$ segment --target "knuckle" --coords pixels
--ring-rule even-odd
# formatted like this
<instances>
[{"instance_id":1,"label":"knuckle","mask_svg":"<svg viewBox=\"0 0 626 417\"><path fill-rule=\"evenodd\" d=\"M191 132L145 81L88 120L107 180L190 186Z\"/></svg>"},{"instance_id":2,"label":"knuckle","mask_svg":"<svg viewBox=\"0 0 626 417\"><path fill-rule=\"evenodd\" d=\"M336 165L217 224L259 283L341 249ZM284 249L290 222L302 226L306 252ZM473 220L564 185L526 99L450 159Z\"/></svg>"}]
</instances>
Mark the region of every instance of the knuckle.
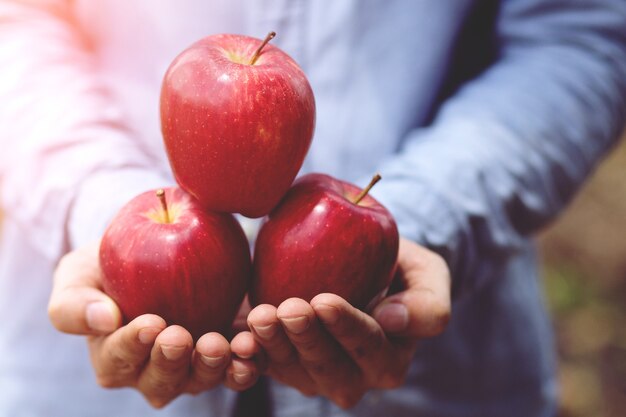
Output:
<instances>
[{"instance_id":1,"label":"knuckle","mask_svg":"<svg viewBox=\"0 0 626 417\"><path fill-rule=\"evenodd\" d=\"M197 386L201 389L205 389L210 388L222 381L225 377L226 371L225 367L215 371L205 372L193 372L190 382L193 386Z\"/></svg>"},{"instance_id":2,"label":"knuckle","mask_svg":"<svg viewBox=\"0 0 626 417\"><path fill-rule=\"evenodd\" d=\"M288 368L293 366L298 363L298 354L294 351L290 351L289 353L283 356L274 358L273 357L272 364L280 368Z\"/></svg>"},{"instance_id":3,"label":"knuckle","mask_svg":"<svg viewBox=\"0 0 626 417\"><path fill-rule=\"evenodd\" d=\"M331 398L332 401L342 409L348 409L353 407L359 402L363 395L363 391L346 390L337 391Z\"/></svg>"},{"instance_id":4,"label":"knuckle","mask_svg":"<svg viewBox=\"0 0 626 417\"><path fill-rule=\"evenodd\" d=\"M265 373L275 379L286 384L293 384L293 368L281 366L274 365L270 365Z\"/></svg>"},{"instance_id":5,"label":"knuckle","mask_svg":"<svg viewBox=\"0 0 626 417\"><path fill-rule=\"evenodd\" d=\"M139 371L138 367L126 362L120 362L111 366L111 362L105 366L101 363L95 363L96 375L97 384L105 388L116 388L130 385L136 378Z\"/></svg>"},{"instance_id":6,"label":"knuckle","mask_svg":"<svg viewBox=\"0 0 626 417\"><path fill-rule=\"evenodd\" d=\"M358 328L358 323L355 322L352 317L344 314L340 314L338 319L336 323L332 327L332 332L335 337L340 339L347 338L353 336L356 328Z\"/></svg>"},{"instance_id":7,"label":"knuckle","mask_svg":"<svg viewBox=\"0 0 626 417\"><path fill-rule=\"evenodd\" d=\"M367 355L368 348L366 345L360 344L350 350L351 356L352 356L358 360L365 358Z\"/></svg>"},{"instance_id":8,"label":"knuckle","mask_svg":"<svg viewBox=\"0 0 626 417\"><path fill-rule=\"evenodd\" d=\"M160 381L152 381L141 389L144 396L153 408L159 409L162 408L174 399L182 392L182 388L181 384L175 383L170 383L166 381L158 380Z\"/></svg>"},{"instance_id":9,"label":"knuckle","mask_svg":"<svg viewBox=\"0 0 626 417\"><path fill-rule=\"evenodd\" d=\"M109 358L109 362L108 366L112 369L114 369L116 374L127 377L136 375L139 369L138 365L130 362L118 356L114 355Z\"/></svg>"},{"instance_id":10,"label":"knuckle","mask_svg":"<svg viewBox=\"0 0 626 417\"><path fill-rule=\"evenodd\" d=\"M145 395L145 397L148 402L153 408L157 409L161 409L165 407L165 406L173 399L160 396L149 395Z\"/></svg>"},{"instance_id":11,"label":"knuckle","mask_svg":"<svg viewBox=\"0 0 626 417\"><path fill-rule=\"evenodd\" d=\"M139 367L133 365L127 362L124 362L118 359L118 360L104 364L100 362L94 362L94 367L96 371L96 380L99 385L104 388L115 388L127 386L130 386L136 378L139 372Z\"/></svg>"},{"instance_id":12,"label":"knuckle","mask_svg":"<svg viewBox=\"0 0 626 417\"><path fill-rule=\"evenodd\" d=\"M333 368L332 364L329 362L320 361L318 360L301 358L300 362L302 365L308 372L318 376L322 376L330 373Z\"/></svg>"},{"instance_id":13,"label":"knuckle","mask_svg":"<svg viewBox=\"0 0 626 417\"><path fill-rule=\"evenodd\" d=\"M100 387L109 389L112 388L117 388L125 385L123 384L122 384L118 378L116 378L109 374L99 374L97 375L96 376L96 381L97 383Z\"/></svg>"},{"instance_id":14,"label":"knuckle","mask_svg":"<svg viewBox=\"0 0 626 417\"><path fill-rule=\"evenodd\" d=\"M203 387L199 385L193 384L186 390L186 393L191 395L194 396L195 396L206 390L210 389L210 387Z\"/></svg>"},{"instance_id":15,"label":"knuckle","mask_svg":"<svg viewBox=\"0 0 626 417\"><path fill-rule=\"evenodd\" d=\"M349 352L355 359L362 359L368 357L373 353L379 351L383 348L386 338L383 331L378 327L370 330L353 345L355 346L349 346Z\"/></svg>"},{"instance_id":16,"label":"knuckle","mask_svg":"<svg viewBox=\"0 0 626 417\"><path fill-rule=\"evenodd\" d=\"M300 363L309 373L314 375L318 377L323 377L332 376L336 374L338 370L345 366L345 362L339 358L334 357L332 358L300 358Z\"/></svg>"},{"instance_id":17,"label":"knuckle","mask_svg":"<svg viewBox=\"0 0 626 417\"><path fill-rule=\"evenodd\" d=\"M406 377L406 373L402 373L387 371L380 375L378 379L379 383L378 384L380 388L388 389L397 388L403 385L405 381Z\"/></svg>"},{"instance_id":18,"label":"knuckle","mask_svg":"<svg viewBox=\"0 0 626 417\"><path fill-rule=\"evenodd\" d=\"M295 344L296 345L298 350L305 352L310 352L314 351L318 348L319 344L319 338L317 337L312 337L310 338L305 338L297 341Z\"/></svg>"},{"instance_id":19,"label":"knuckle","mask_svg":"<svg viewBox=\"0 0 626 417\"><path fill-rule=\"evenodd\" d=\"M211 389L218 385L221 380L215 381L201 380L203 381L197 380L192 380L188 385L184 392L194 396Z\"/></svg>"},{"instance_id":20,"label":"knuckle","mask_svg":"<svg viewBox=\"0 0 626 417\"><path fill-rule=\"evenodd\" d=\"M154 395L159 398L169 398L173 397L177 394L182 391L184 381L174 381L160 378L156 378L150 381L149 390Z\"/></svg>"}]
</instances>

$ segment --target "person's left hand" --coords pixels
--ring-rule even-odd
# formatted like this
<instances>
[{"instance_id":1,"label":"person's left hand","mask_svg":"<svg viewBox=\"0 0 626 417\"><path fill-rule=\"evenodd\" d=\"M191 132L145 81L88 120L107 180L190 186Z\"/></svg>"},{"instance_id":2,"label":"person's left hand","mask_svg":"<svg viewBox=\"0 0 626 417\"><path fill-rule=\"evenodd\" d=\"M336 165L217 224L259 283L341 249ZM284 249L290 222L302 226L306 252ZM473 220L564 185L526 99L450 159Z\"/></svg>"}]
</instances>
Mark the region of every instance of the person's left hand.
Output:
<instances>
[{"instance_id":1,"label":"person's left hand","mask_svg":"<svg viewBox=\"0 0 626 417\"><path fill-rule=\"evenodd\" d=\"M242 333L230 343L233 350L238 350L238 344L258 343L267 355L269 375L282 383L292 386L306 395L323 395L341 407L346 408L355 405L368 390L376 388L393 388L402 384L419 340L440 334L445 328L449 319L451 307L450 294L450 275L446 264L438 255L405 239L401 239L398 262L399 274L405 289L384 299L373 311L371 316L353 307L338 295L321 293L309 302L295 298L284 301L278 308L268 305L259 305L247 316L251 333Z\"/></svg>"}]
</instances>

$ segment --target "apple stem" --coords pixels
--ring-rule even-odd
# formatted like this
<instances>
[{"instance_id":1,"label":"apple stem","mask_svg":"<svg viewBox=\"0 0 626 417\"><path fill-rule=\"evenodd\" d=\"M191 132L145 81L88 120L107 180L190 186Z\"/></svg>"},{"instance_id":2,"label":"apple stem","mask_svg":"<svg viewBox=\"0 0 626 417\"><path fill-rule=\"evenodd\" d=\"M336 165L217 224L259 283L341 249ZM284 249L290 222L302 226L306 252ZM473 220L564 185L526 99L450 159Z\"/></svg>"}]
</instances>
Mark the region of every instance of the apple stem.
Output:
<instances>
[{"instance_id":1,"label":"apple stem","mask_svg":"<svg viewBox=\"0 0 626 417\"><path fill-rule=\"evenodd\" d=\"M359 195L355 198L354 203L358 205L361 200L365 197L376 183L381 180L382 176L378 173L376 173L373 177L369 184L363 189Z\"/></svg>"},{"instance_id":2,"label":"apple stem","mask_svg":"<svg viewBox=\"0 0 626 417\"><path fill-rule=\"evenodd\" d=\"M262 43L255 52L249 64L250 65L254 65L254 64L258 58L262 50L269 42L272 39L276 36L276 32L272 31L268 33L266 37Z\"/></svg>"},{"instance_id":3,"label":"apple stem","mask_svg":"<svg viewBox=\"0 0 626 417\"><path fill-rule=\"evenodd\" d=\"M156 191L156 195L159 199L164 213L164 217L165 223L170 223L171 221L170 220L168 208L166 200L165 193L163 189L160 189Z\"/></svg>"}]
</instances>

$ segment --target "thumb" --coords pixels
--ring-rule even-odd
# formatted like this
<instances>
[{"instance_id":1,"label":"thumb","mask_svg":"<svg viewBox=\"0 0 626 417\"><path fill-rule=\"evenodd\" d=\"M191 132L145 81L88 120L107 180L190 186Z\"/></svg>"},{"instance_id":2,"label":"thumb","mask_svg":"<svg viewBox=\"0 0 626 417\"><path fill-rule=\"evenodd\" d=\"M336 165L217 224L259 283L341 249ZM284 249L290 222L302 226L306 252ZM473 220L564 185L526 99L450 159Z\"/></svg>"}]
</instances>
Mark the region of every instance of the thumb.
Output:
<instances>
[{"instance_id":1,"label":"thumb","mask_svg":"<svg viewBox=\"0 0 626 417\"><path fill-rule=\"evenodd\" d=\"M121 324L121 313L115 302L101 291L101 271L99 266L98 253L99 244L96 243L66 254L55 269L53 287L48 306L48 315L53 325L60 331L66 333L87 335L92 334L108 334L117 329Z\"/></svg>"},{"instance_id":2,"label":"thumb","mask_svg":"<svg viewBox=\"0 0 626 417\"><path fill-rule=\"evenodd\" d=\"M372 315L378 322L386 333L396 336L416 338L426 338L436 336L444 331L449 321L451 312L450 287L450 275L444 260L438 255L405 239L401 239L398 261L398 271L404 285L405 290L384 299L373 311Z\"/></svg>"},{"instance_id":3,"label":"thumb","mask_svg":"<svg viewBox=\"0 0 626 417\"><path fill-rule=\"evenodd\" d=\"M450 318L450 305L428 297L415 291L408 290L390 297L377 306L373 313L374 317L386 333L390 335L414 338L427 338L436 336L444 331Z\"/></svg>"}]
</instances>

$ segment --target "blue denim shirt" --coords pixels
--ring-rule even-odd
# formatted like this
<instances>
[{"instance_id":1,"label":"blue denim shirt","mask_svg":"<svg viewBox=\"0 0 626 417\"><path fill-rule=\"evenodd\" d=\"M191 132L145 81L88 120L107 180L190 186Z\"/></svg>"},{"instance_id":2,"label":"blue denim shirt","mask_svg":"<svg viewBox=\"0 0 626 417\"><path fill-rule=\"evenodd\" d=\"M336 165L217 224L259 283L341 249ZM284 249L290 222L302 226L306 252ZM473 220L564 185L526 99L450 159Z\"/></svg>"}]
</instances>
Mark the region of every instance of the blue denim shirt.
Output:
<instances>
[{"instance_id":1,"label":"blue denim shirt","mask_svg":"<svg viewBox=\"0 0 626 417\"><path fill-rule=\"evenodd\" d=\"M540 417L554 415L556 403L555 359L551 327L544 309L531 236L556 216L623 130L626 111L626 2L622 0L421 0L161 1L88 1L76 1L76 24L89 41L90 51L106 63L113 51L127 49L129 60L110 60L103 71L112 74L112 87L128 103L129 123L142 132L163 168L167 164L160 143L156 106L136 106L141 93L156 100L159 79L174 54L202 35L218 32L239 32L259 37L273 29L280 35L273 41L295 58L308 76L317 99L317 131L302 172L321 171L364 186L373 172L380 171L384 180L371 192L393 212L402 235L438 251L447 261L453 276L453 310L451 323L443 335L421 342L404 386L393 390L369 392L355 408L345 411L320 398L307 398L281 384L271 383L276 416L323 416ZM0 312L21 312L0 334L0 416L62 415L67 416L169 416L228 415L235 394L221 389L195 397L182 397L160 412L155 411L133 390L106 391L95 385L83 341L51 331L44 312L54 257L25 260L20 254L34 249L39 243L20 232L26 215L9 213L0 256ZM75 245L97 237L111 212L99 217L102 221L81 222L75 212L63 236ZM38 296L30 292L17 299L18 279L35 269L44 272ZM83 186L73 197L75 211L97 198ZM127 151L128 164L140 170L146 158L142 151ZM141 66L154 66L160 77L142 76ZM116 183L120 190L131 190L130 181ZM145 162L146 173L156 165ZM63 224L62 218L44 224ZM123 34L136 34L131 42ZM16 339L24 349L13 348ZM62 199L48 199L50 205Z\"/></svg>"},{"instance_id":2,"label":"blue denim shirt","mask_svg":"<svg viewBox=\"0 0 626 417\"><path fill-rule=\"evenodd\" d=\"M384 178L372 193L395 214L401 234L436 250L446 258L453 274L453 308L451 325L442 336L422 342L404 386L396 390L371 392L353 409L345 412L320 400L304 400L289 390L274 386L278 415L361 416L430 416L531 417L554 415L556 402L555 357L551 327L545 311L530 237L556 216L623 129L626 111L626 1L559 1L546 0L462 1L378 1L309 5L311 16L300 26L308 29L300 44L292 47L310 76L318 99L319 117L313 148L305 168L327 172L365 184L369 174L378 169Z\"/></svg>"}]
</instances>

